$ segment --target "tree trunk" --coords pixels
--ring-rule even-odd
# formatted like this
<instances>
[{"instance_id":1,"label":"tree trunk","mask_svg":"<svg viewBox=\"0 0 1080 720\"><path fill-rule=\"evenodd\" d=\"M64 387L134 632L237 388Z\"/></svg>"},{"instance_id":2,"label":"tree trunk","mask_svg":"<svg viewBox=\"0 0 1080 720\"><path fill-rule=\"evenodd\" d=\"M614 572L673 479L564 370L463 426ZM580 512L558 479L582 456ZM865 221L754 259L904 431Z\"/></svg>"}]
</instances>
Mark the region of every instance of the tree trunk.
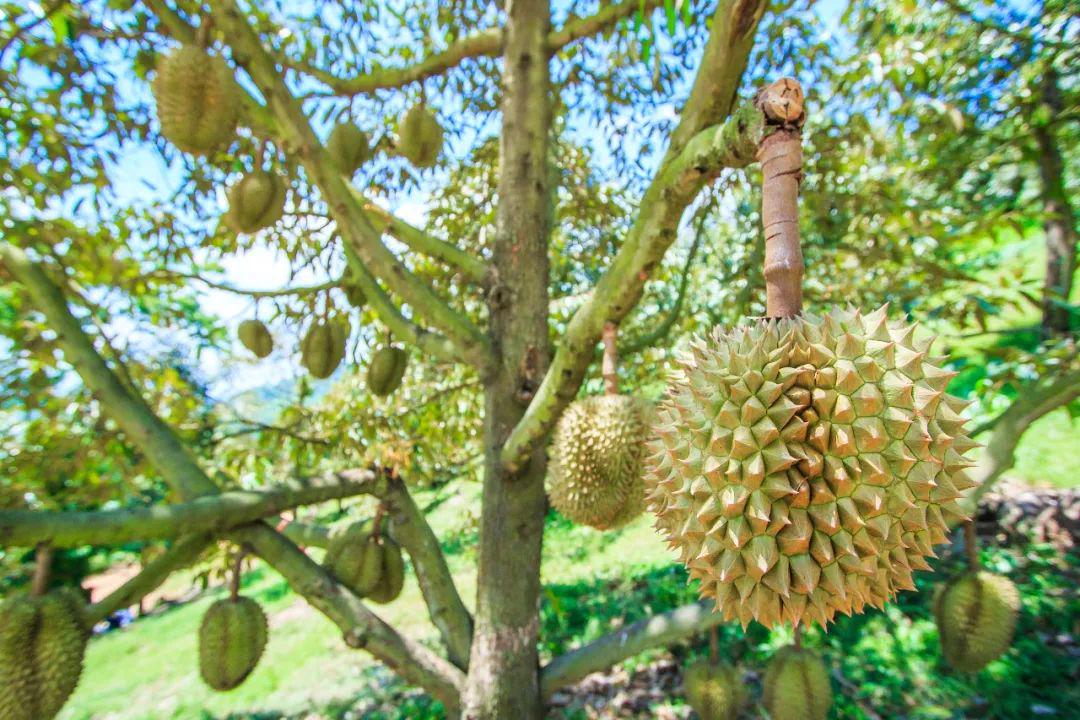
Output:
<instances>
[{"instance_id":1,"label":"tree trunk","mask_svg":"<svg viewBox=\"0 0 1080 720\"><path fill-rule=\"evenodd\" d=\"M540 558L546 500L544 495L545 451L541 446L519 472L507 473L500 460L501 447L522 415L549 364L548 293L549 179L547 169L547 144L551 118L548 55L545 41L550 23L547 0L508 0L505 45L497 227L488 297L491 343L497 360L484 377L486 458L478 568L477 605L468 679L462 701L462 715L468 720L532 720L543 716L539 689L537 644L539 624Z\"/></svg>"},{"instance_id":2,"label":"tree trunk","mask_svg":"<svg viewBox=\"0 0 1080 720\"><path fill-rule=\"evenodd\" d=\"M1044 337L1070 331L1068 306L1076 264L1077 238L1074 213L1068 200L1064 178L1064 164L1052 124L1035 124L1034 133L1038 147L1038 164L1042 190L1043 210L1045 214L1044 231L1047 254L1046 272L1044 281L1042 331ZM1056 121L1063 109L1056 75L1052 70L1047 72L1043 82L1043 103L1050 111L1051 122Z\"/></svg>"}]
</instances>

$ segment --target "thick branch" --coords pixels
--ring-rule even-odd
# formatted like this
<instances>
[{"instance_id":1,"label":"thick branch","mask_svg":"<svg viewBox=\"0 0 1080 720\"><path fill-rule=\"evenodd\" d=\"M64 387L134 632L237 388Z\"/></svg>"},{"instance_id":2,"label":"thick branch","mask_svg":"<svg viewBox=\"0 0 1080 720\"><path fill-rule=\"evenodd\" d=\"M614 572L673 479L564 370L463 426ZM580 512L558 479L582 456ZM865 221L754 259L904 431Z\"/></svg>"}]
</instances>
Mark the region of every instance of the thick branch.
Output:
<instances>
[{"instance_id":1,"label":"thick branch","mask_svg":"<svg viewBox=\"0 0 1080 720\"><path fill-rule=\"evenodd\" d=\"M193 563L212 539L207 535L195 535L182 538L157 558L148 564L136 575L106 597L88 608L87 612L90 622L95 623L105 619L114 612L135 603L158 587L172 573Z\"/></svg>"},{"instance_id":2,"label":"thick branch","mask_svg":"<svg viewBox=\"0 0 1080 720\"><path fill-rule=\"evenodd\" d=\"M485 263L473 255L447 242L433 236L400 219L374 203L367 203L364 208L375 227L384 227L386 232L416 252L435 258L460 271L471 282L478 284L484 283L487 270Z\"/></svg>"},{"instance_id":3,"label":"thick branch","mask_svg":"<svg viewBox=\"0 0 1080 720\"><path fill-rule=\"evenodd\" d=\"M715 612L715 603L710 600L683 606L638 622L605 636L552 660L541 670L541 689L543 697L547 698L557 690L580 680L591 673L602 670L651 648L666 646L723 623L722 615Z\"/></svg>"},{"instance_id":4,"label":"thick branch","mask_svg":"<svg viewBox=\"0 0 1080 720\"><path fill-rule=\"evenodd\" d=\"M175 538L193 533L212 534L296 507L370 492L374 475L369 471L352 471L319 478L307 485L297 483L264 491L233 491L201 497L186 503L144 508L79 512L51 512L20 510L0 510L0 545L28 547L46 540L56 547L76 547L84 545L114 545L138 540Z\"/></svg>"},{"instance_id":5,"label":"thick branch","mask_svg":"<svg viewBox=\"0 0 1080 720\"><path fill-rule=\"evenodd\" d=\"M7 242L0 245L0 260L15 279L25 287L35 305L45 316L50 326L57 334L57 342L84 382L132 443L143 451L154 466L184 499L217 492L218 488L201 470L193 457L166 424L156 416L144 399L130 391L109 368L69 309L60 290L39 266L22 250Z\"/></svg>"},{"instance_id":6,"label":"thick branch","mask_svg":"<svg viewBox=\"0 0 1080 720\"><path fill-rule=\"evenodd\" d=\"M746 103L722 125L706 129L693 137L678 155L665 161L645 195L639 215L626 240L590 297L571 318L549 370L523 418L505 443L502 455L504 464L512 470L524 462L534 446L546 436L562 409L575 396L605 321L620 321L639 301L646 281L676 237L679 221L685 209L708 180L724 168L744 167L753 161L764 131L764 116L752 103Z\"/></svg>"},{"instance_id":7,"label":"thick branch","mask_svg":"<svg viewBox=\"0 0 1080 720\"><path fill-rule=\"evenodd\" d=\"M244 68L267 101L280 127L287 151L295 154L311 179L319 188L343 239L374 275L387 284L389 289L412 307L415 313L454 342L463 355L479 366L487 364L489 352L488 340L469 319L446 304L428 284L411 273L405 266L380 240L380 234L372 225L363 208L354 196L352 188L330 162L316 136L300 103L289 91L277 68L254 31L233 0L217 0L212 4L216 26L224 31L237 63Z\"/></svg>"},{"instance_id":8,"label":"thick branch","mask_svg":"<svg viewBox=\"0 0 1080 720\"><path fill-rule=\"evenodd\" d=\"M574 16L569 17L561 28L550 33L548 37L548 46L551 51L555 52L579 40L599 34L612 27L620 20L630 17L640 10L645 15L663 4L665 0L630 0L626 2L606 5L602 3L600 9L593 15L584 17Z\"/></svg>"},{"instance_id":9,"label":"thick branch","mask_svg":"<svg viewBox=\"0 0 1080 720\"><path fill-rule=\"evenodd\" d=\"M367 650L405 680L424 689L451 709L456 707L465 678L461 670L418 643L403 637L365 606L363 602L339 583L323 568L312 560L285 537L259 522L234 531L231 536L235 541L246 544L283 576L291 587L340 628L349 647Z\"/></svg>"}]
</instances>

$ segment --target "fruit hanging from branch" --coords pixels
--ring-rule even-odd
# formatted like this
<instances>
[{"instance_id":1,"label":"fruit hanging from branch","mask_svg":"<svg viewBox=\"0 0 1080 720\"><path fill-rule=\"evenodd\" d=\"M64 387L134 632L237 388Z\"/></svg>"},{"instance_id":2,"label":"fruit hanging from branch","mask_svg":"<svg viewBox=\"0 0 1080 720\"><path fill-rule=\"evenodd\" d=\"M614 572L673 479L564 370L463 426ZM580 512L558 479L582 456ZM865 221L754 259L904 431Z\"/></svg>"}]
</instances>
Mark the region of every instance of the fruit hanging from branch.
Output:
<instances>
[{"instance_id":1,"label":"fruit hanging from branch","mask_svg":"<svg viewBox=\"0 0 1080 720\"><path fill-rule=\"evenodd\" d=\"M241 684L255 668L265 649L268 631L267 619L260 605L252 599L238 595L243 561L245 553L241 552L234 559L229 583L230 593L229 597L215 602L208 608L202 620L199 631L198 656L200 673L205 683L214 690L225 691L233 689Z\"/></svg>"},{"instance_id":2,"label":"fruit hanging from branch","mask_svg":"<svg viewBox=\"0 0 1080 720\"><path fill-rule=\"evenodd\" d=\"M257 169L242 176L228 191L229 208L222 219L229 228L238 233L254 233L273 226L284 215L287 189L287 184L284 178L275 172Z\"/></svg>"},{"instance_id":3,"label":"fruit hanging from branch","mask_svg":"<svg viewBox=\"0 0 1080 720\"><path fill-rule=\"evenodd\" d=\"M834 700L828 670L820 656L810 650L795 646L788 646L778 651L768 665L763 680L763 702L772 720L825 720Z\"/></svg>"},{"instance_id":4,"label":"fruit hanging from branch","mask_svg":"<svg viewBox=\"0 0 1080 720\"><path fill-rule=\"evenodd\" d=\"M434 166L442 149L444 137L444 131L436 116L422 101L408 110L399 121L398 130L398 152L417 168L429 168Z\"/></svg>"},{"instance_id":5,"label":"fruit hanging from branch","mask_svg":"<svg viewBox=\"0 0 1080 720\"><path fill-rule=\"evenodd\" d=\"M373 353L370 360L367 375L367 384L370 391L378 397L385 397L395 391L401 384L407 366L408 356L406 351L398 346L387 345L380 348Z\"/></svg>"},{"instance_id":6,"label":"fruit hanging from branch","mask_svg":"<svg viewBox=\"0 0 1080 720\"><path fill-rule=\"evenodd\" d=\"M351 177L371 156L370 140L367 134L352 123L338 123L332 130L327 141L326 150L331 161L341 174Z\"/></svg>"},{"instance_id":7,"label":"fruit hanging from branch","mask_svg":"<svg viewBox=\"0 0 1080 720\"><path fill-rule=\"evenodd\" d=\"M228 145L235 136L239 117L241 92L237 86L232 69L222 57L210 54L201 46L185 45L159 58L157 65L157 74L152 84L152 91L157 107L157 115L161 128L162 135L182 151L197 155L208 155Z\"/></svg>"},{"instance_id":8,"label":"fruit hanging from branch","mask_svg":"<svg viewBox=\"0 0 1080 720\"><path fill-rule=\"evenodd\" d=\"M327 379L340 364L345 354L346 342L350 333L349 323L343 318L339 317L329 321L323 320L316 320L305 334L301 342L301 362L311 375L319 379Z\"/></svg>"},{"instance_id":9,"label":"fruit hanging from branch","mask_svg":"<svg viewBox=\"0 0 1080 720\"><path fill-rule=\"evenodd\" d=\"M265 324L261 321L253 319L242 321L238 327L237 334L240 341L247 349L260 359L268 356L273 351L273 338Z\"/></svg>"}]
</instances>

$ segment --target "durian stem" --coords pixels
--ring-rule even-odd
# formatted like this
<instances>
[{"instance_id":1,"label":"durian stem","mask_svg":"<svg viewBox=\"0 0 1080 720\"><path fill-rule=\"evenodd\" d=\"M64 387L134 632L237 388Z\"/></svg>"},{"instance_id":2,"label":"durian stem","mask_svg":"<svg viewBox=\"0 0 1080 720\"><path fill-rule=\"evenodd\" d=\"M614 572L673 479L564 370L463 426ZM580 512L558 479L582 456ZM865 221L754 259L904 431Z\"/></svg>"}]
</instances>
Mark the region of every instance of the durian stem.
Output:
<instances>
[{"instance_id":1,"label":"durian stem","mask_svg":"<svg viewBox=\"0 0 1080 720\"><path fill-rule=\"evenodd\" d=\"M793 78L783 78L761 89L754 103L765 115L767 124L774 129L760 143L757 154L762 167L762 220L765 242L765 275L767 298L767 315L772 318L796 316L802 311L802 280L804 267L799 235L798 214L798 195L802 177L802 142L801 129L804 117L802 88Z\"/></svg>"},{"instance_id":2,"label":"durian stem","mask_svg":"<svg viewBox=\"0 0 1080 720\"><path fill-rule=\"evenodd\" d=\"M794 627L794 644L797 649L802 649L803 645L803 626L800 624L796 624Z\"/></svg>"},{"instance_id":3,"label":"durian stem","mask_svg":"<svg viewBox=\"0 0 1080 720\"><path fill-rule=\"evenodd\" d=\"M51 578L51 574L53 554L53 548L51 544L47 542L41 542L36 545L35 560L35 567L32 579L31 592L32 596L39 596L43 595L47 592Z\"/></svg>"},{"instance_id":4,"label":"durian stem","mask_svg":"<svg viewBox=\"0 0 1080 720\"><path fill-rule=\"evenodd\" d=\"M376 510L372 526L372 535L377 538L381 536L382 530L382 522L387 510L386 505L380 502Z\"/></svg>"},{"instance_id":5,"label":"durian stem","mask_svg":"<svg viewBox=\"0 0 1080 720\"><path fill-rule=\"evenodd\" d=\"M606 322L603 328L602 335L603 348L602 371L606 393L610 395L618 395L617 350L617 340L618 326L612 322Z\"/></svg>"},{"instance_id":6,"label":"durian stem","mask_svg":"<svg viewBox=\"0 0 1080 720\"><path fill-rule=\"evenodd\" d=\"M974 520L969 520L964 523L964 546L967 559L969 566L972 570L977 570L981 568L981 562L979 556L978 542L975 524Z\"/></svg>"},{"instance_id":7,"label":"durian stem","mask_svg":"<svg viewBox=\"0 0 1080 720\"><path fill-rule=\"evenodd\" d=\"M234 559L232 569L229 586L230 598L234 602L239 599L240 582L243 571L243 562L247 552L246 548L241 548Z\"/></svg>"},{"instance_id":8,"label":"durian stem","mask_svg":"<svg viewBox=\"0 0 1080 720\"><path fill-rule=\"evenodd\" d=\"M709 631L709 663L714 666L719 664L718 630L716 626L712 626Z\"/></svg>"}]
</instances>

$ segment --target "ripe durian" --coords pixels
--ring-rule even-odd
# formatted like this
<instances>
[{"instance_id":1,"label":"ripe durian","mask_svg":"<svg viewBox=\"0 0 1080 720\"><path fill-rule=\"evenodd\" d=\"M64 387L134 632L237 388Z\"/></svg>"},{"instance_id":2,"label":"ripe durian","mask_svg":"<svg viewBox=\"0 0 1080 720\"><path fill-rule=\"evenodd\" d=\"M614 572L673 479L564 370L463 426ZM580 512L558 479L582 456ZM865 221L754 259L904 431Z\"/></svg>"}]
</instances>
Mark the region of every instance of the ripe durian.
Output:
<instances>
[{"instance_id":1,"label":"ripe durian","mask_svg":"<svg viewBox=\"0 0 1080 720\"><path fill-rule=\"evenodd\" d=\"M327 153L331 161L342 174L350 177L369 159L371 154L370 141L367 134L351 123L339 123L332 130L327 142Z\"/></svg>"},{"instance_id":2,"label":"ripe durian","mask_svg":"<svg viewBox=\"0 0 1080 720\"><path fill-rule=\"evenodd\" d=\"M970 571L950 581L935 595L934 612L943 654L948 663L957 670L975 673L1005 653L1012 641L1020 605L1019 591L1009 578L984 571Z\"/></svg>"},{"instance_id":3,"label":"ripe durian","mask_svg":"<svg viewBox=\"0 0 1080 720\"><path fill-rule=\"evenodd\" d=\"M228 190L229 209L222 218L229 228L238 233L254 233L271 226L281 218L284 212L286 197L286 182L279 174L262 170L256 170L246 174Z\"/></svg>"},{"instance_id":4,"label":"ripe durian","mask_svg":"<svg viewBox=\"0 0 1080 720\"><path fill-rule=\"evenodd\" d=\"M223 691L230 690L241 684L255 667L265 648L268 630L266 616L257 602L247 597L219 599L209 607L202 620L199 631L199 664L201 676L206 684L214 690Z\"/></svg>"},{"instance_id":5,"label":"ripe durian","mask_svg":"<svg viewBox=\"0 0 1080 720\"><path fill-rule=\"evenodd\" d=\"M258 358L266 358L273 350L273 339L265 324L258 320L244 320L238 327L238 337L242 344Z\"/></svg>"},{"instance_id":6,"label":"ripe durian","mask_svg":"<svg viewBox=\"0 0 1080 720\"><path fill-rule=\"evenodd\" d=\"M321 379L328 378L338 366L344 357L346 342L350 332L349 324L341 317L328 322L318 321L311 326L301 341L301 362L312 376Z\"/></svg>"},{"instance_id":7,"label":"ripe durian","mask_svg":"<svg viewBox=\"0 0 1080 720\"><path fill-rule=\"evenodd\" d=\"M409 109L399 121L398 132L398 152L418 168L429 168L435 166L443 144L443 129L434 113L421 103Z\"/></svg>"},{"instance_id":8,"label":"ripe durian","mask_svg":"<svg viewBox=\"0 0 1080 720\"><path fill-rule=\"evenodd\" d=\"M913 589L912 570L925 569L934 544L945 542L947 526L966 518L956 502L974 484L964 472L970 464L961 455L976 445L964 434L963 401L944 392L953 374L926 356L931 342L914 341L914 326L888 322L884 308L864 316L855 311L834 310L824 315L758 321L730 332L719 329L695 342L658 415L646 479L648 502L664 535L701 586L702 597L713 597L725 618L773 626L783 622L828 624L837 612L860 612L867 606L880 607L900 589Z\"/></svg>"},{"instance_id":9,"label":"ripe durian","mask_svg":"<svg viewBox=\"0 0 1080 720\"><path fill-rule=\"evenodd\" d=\"M157 74L152 83L152 90L157 106L157 113L163 135L181 150L193 154L206 155L226 145L235 136L240 110L240 91L235 81L232 69L223 58L211 55L201 48L187 45L157 59L156 65Z\"/></svg>"},{"instance_id":10,"label":"ripe durian","mask_svg":"<svg viewBox=\"0 0 1080 720\"><path fill-rule=\"evenodd\" d=\"M387 396L400 386L405 372L408 356L404 349L394 346L384 346L373 353L370 359L367 376L368 389L375 395L380 397Z\"/></svg>"},{"instance_id":11,"label":"ripe durian","mask_svg":"<svg viewBox=\"0 0 1080 720\"><path fill-rule=\"evenodd\" d=\"M763 680L763 702L772 720L825 720L833 701L832 691L828 671L820 656L809 650L788 646L777 652L767 668Z\"/></svg>"},{"instance_id":12,"label":"ripe durian","mask_svg":"<svg viewBox=\"0 0 1080 720\"><path fill-rule=\"evenodd\" d=\"M647 416L650 406L642 400L622 395L602 395L577 400L564 411L554 432L550 453L548 492L552 505L561 513L575 522L601 529L617 527L636 517L643 510L644 493L642 461L649 429Z\"/></svg>"},{"instance_id":13,"label":"ripe durian","mask_svg":"<svg viewBox=\"0 0 1080 720\"><path fill-rule=\"evenodd\" d=\"M685 671L683 676L684 692L688 703L698 714L701 720L734 720L748 700L748 693L736 668L727 664L714 664L705 659L692 663Z\"/></svg>"},{"instance_id":14,"label":"ripe durian","mask_svg":"<svg viewBox=\"0 0 1080 720\"><path fill-rule=\"evenodd\" d=\"M354 523L344 530L331 535L324 561L325 567L344 585L360 597L366 597L379 583L383 572L384 560L383 551L374 537L368 532L366 523Z\"/></svg>"},{"instance_id":15,"label":"ripe durian","mask_svg":"<svg viewBox=\"0 0 1080 720\"><path fill-rule=\"evenodd\" d=\"M15 596L0 604L0 718L7 720L49 720L59 712L77 685L82 671L84 655L89 633L82 600L76 590L65 588L39 596Z\"/></svg>"}]
</instances>

